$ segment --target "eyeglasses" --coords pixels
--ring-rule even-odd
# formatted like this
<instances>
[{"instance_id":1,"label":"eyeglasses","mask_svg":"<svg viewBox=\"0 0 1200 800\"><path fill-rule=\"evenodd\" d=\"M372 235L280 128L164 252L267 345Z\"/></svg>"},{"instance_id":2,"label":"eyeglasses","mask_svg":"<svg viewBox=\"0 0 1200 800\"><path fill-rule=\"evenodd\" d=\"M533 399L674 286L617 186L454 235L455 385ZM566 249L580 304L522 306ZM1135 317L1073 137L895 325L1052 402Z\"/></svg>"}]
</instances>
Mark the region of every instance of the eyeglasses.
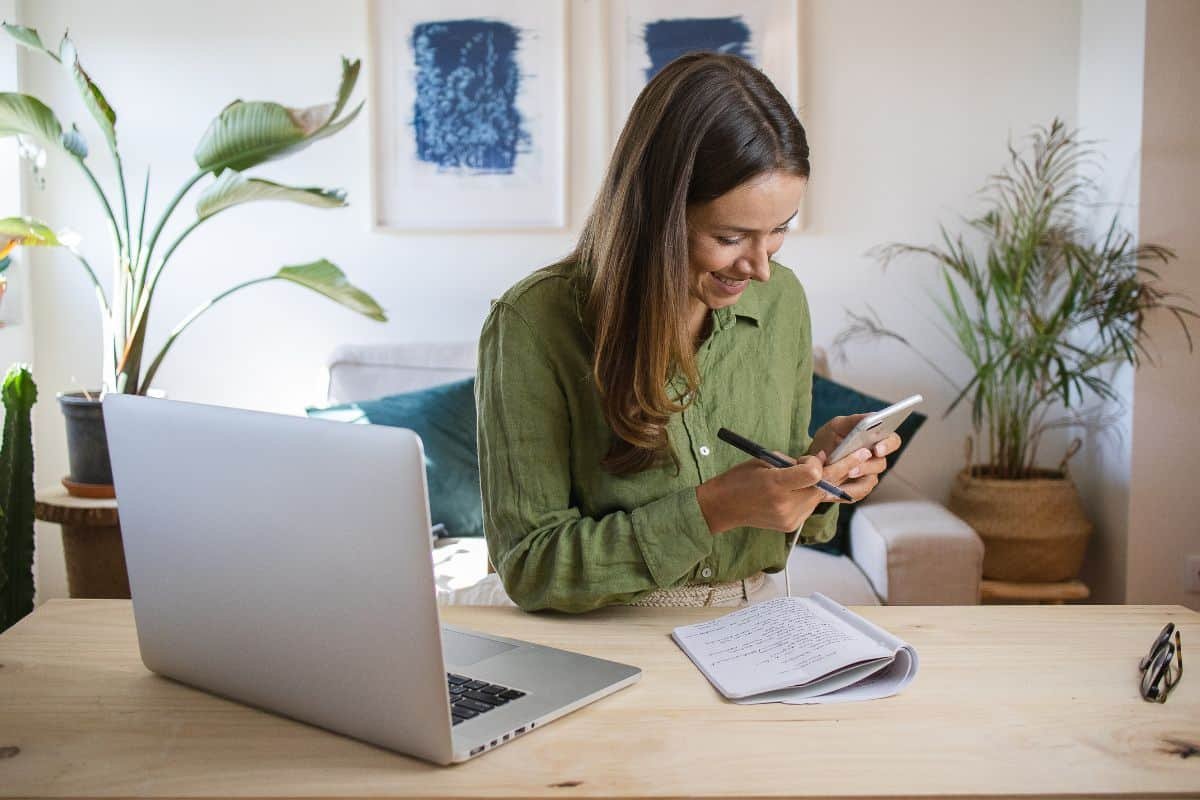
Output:
<instances>
[{"instance_id":1,"label":"eyeglasses","mask_svg":"<svg viewBox=\"0 0 1200 800\"><path fill-rule=\"evenodd\" d=\"M1152 702L1165 702L1167 696L1182 677L1182 651L1180 634L1173 623L1168 623L1154 640L1147 655L1142 658L1139 664L1139 670L1142 674L1140 692L1143 699ZM1170 641L1174 632L1174 644Z\"/></svg>"}]
</instances>

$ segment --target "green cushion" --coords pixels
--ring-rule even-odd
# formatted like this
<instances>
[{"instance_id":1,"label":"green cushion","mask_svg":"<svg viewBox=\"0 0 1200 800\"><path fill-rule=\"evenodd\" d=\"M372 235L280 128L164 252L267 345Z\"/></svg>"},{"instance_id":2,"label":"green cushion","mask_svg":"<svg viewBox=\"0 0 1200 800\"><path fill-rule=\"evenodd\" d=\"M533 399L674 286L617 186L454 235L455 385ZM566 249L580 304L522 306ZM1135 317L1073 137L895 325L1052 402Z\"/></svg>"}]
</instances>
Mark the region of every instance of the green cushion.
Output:
<instances>
[{"instance_id":1,"label":"green cushion","mask_svg":"<svg viewBox=\"0 0 1200 800\"><path fill-rule=\"evenodd\" d=\"M362 402L306 410L310 416L366 424L377 424L411 429L420 436L424 449L432 524L444 524L447 536L483 536L482 510L477 453L474 377L426 389Z\"/></svg>"},{"instance_id":2,"label":"green cushion","mask_svg":"<svg viewBox=\"0 0 1200 800\"><path fill-rule=\"evenodd\" d=\"M863 394L851 388L814 374L812 412L810 422L810 435L833 417L882 410L895 401L887 401ZM850 521L856 509L855 504L841 504L835 536L827 543L809 545L823 551L840 555L850 555ZM886 458L887 470L880 476L881 480L892 470L914 435L926 419L925 415L915 411L896 429L902 440L901 447Z\"/></svg>"}]
</instances>

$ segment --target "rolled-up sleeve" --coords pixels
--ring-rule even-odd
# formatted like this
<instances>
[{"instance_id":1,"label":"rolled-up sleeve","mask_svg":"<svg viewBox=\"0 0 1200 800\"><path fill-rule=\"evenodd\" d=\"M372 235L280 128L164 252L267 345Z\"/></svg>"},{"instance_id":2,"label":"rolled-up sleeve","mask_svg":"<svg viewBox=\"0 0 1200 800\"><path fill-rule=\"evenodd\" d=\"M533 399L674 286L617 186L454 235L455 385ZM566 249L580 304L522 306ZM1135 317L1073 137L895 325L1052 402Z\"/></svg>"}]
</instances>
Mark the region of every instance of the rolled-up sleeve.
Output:
<instances>
[{"instance_id":1,"label":"rolled-up sleeve","mask_svg":"<svg viewBox=\"0 0 1200 800\"><path fill-rule=\"evenodd\" d=\"M589 518L571 501L571 415L562 380L536 331L517 309L502 301L494 304L481 332L477 383L478 443L484 527L490 556L509 596L524 610L553 609L575 613L629 600L646 591L682 583L700 561L711 554L714 540L700 511L694 488L678 489L637 508Z\"/></svg>"}]
</instances>

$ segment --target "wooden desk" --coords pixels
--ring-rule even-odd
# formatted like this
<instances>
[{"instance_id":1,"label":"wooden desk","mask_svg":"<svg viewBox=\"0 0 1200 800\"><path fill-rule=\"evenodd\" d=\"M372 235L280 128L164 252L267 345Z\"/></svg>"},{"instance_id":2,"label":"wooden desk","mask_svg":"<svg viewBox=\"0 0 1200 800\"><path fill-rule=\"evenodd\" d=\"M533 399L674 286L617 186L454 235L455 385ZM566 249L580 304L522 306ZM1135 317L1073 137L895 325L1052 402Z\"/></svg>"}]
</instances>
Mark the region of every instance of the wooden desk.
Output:
<instances>
[{"instance_id":1,"label":"wooden desk","mask_svg":"<svg viewBox=\"0 0 1200 800\"><path fill-rule=\"evenodd\" d=\"M1200 669L1190 667L1166 704L1146 704L1137 693L1137 661L1167 619L1181 626L1185 649L1200 653L1200 615L1181 607L1089 606L867 607L855 609L915 645L922 661L915 682L899 696L871 702L819 707L780 705L740 706L723 701L668 638L671 627L716 616L717 610L616 608L585 616L527 615L511 608L446 608L446 621L638 664L646 670L641 682L466 764L444 769L213 697L152 675L140 665L129 602L113 600L51 601L0 638L0 756L0 796L257 796L595 797L940 796L1200 796Z\"/></svg>"}]
</instances>

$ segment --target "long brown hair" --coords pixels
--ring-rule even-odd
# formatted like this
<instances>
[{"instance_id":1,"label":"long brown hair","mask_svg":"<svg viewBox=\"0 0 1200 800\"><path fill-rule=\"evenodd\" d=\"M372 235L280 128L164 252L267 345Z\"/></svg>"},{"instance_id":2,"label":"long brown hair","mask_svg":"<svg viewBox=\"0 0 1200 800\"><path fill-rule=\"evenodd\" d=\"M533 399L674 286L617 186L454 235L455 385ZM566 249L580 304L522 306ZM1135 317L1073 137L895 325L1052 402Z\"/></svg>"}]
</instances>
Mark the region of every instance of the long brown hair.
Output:
<instances>
[{"instance_id":1,"label":"long brown hair","mask_svg":"<svg viewBox=\"0 0 1200 800\"><path fill-rule=\"evenodd\" d=\"M698 53L682 56L664 67L642 90L621 133L602 186L571 259L581 270L587 292L586 308L594 345L593 374L605 418L615 435L612 447L601 464L613 474L633 474L676 458L666 431L670 416L683 410L700 383L687 323L689 266L686 212L688 204L709 202L757 175L780 169L806 179L809 175L809 150L804 130L789 105L769 79L749 63L732 55ZM681 376L684 391L673 397L668 384Z\"/></svg>"}]
</instances>

